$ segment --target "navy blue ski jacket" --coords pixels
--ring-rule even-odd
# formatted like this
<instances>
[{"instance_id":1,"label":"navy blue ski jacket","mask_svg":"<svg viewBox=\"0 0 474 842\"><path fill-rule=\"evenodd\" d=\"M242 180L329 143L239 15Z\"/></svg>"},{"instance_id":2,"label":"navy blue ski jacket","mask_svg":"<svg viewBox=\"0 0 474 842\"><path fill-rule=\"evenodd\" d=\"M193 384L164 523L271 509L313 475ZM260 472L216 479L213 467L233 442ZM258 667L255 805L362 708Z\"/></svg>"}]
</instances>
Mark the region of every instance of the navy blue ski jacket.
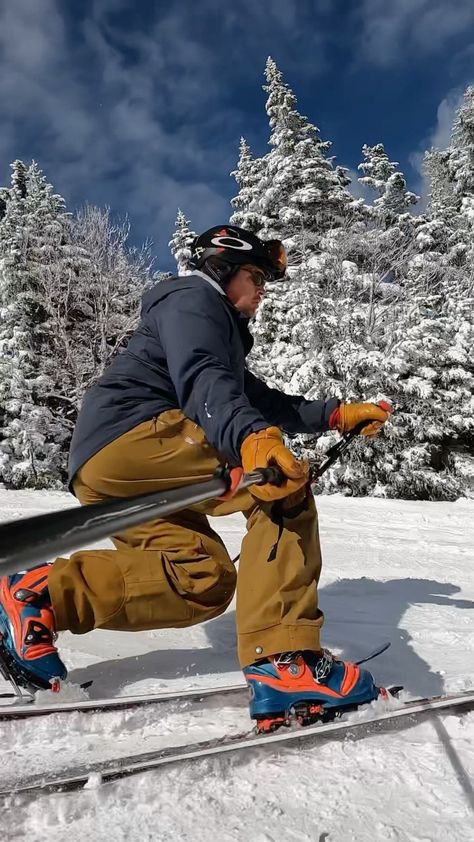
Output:
<instances>
[{"instance_id":1,"label":"navy blue ski jacket","mask_svg":"<svg viewBox=\"0 0 474 842\"><path fill-rule=\"evenodd\" d=\"M124 351L116 356L99 380L86 392L71 442L69 465L70 482L85 462L106 445L137 425L167 410L178 408L204 430L207 439L231 464L240 464L240 443L250 433L274 424L288 433L320 432L328 429L329 416L338 403L337 399L309 401L300 396L290 396L267 386L246 368L245 359L253 344L246 317L239 312L218 286L199 273L160 282L144 295L140 322Z\"/></svg>"}]
</instances>

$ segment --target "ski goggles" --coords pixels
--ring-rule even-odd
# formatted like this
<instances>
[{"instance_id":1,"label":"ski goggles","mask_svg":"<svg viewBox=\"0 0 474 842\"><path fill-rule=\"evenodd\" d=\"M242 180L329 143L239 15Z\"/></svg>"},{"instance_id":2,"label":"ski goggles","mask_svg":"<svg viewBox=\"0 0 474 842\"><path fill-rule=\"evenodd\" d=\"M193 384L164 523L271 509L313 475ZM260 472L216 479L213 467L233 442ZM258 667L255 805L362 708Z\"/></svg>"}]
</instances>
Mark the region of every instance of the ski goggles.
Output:
<instances>
[{"instance_id":1,"label":"ski goggles","mask_svg":"<svg viewBox=\"0 0 474 842\"><path fill-rule=\"evenodd\" d=\"M279 240L269 240L263 242L265 252L271 267L272 276L271 280L281 280L285 275L287 267L287 253L283 243Z\"/></svg>"}]
</instances>

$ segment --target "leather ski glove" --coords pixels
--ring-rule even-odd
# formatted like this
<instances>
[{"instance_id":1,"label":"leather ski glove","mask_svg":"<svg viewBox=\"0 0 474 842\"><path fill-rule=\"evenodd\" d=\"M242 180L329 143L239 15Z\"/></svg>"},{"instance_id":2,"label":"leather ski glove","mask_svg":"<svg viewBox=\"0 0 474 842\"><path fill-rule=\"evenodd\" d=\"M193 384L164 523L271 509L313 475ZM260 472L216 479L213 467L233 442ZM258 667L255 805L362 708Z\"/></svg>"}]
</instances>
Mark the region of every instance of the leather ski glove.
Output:
<instances>
[{"instance_id":1,"label":"leather ski glove","mask_svg":"<svg viewBox=\"0 0 474 842\"><path fill-rule=\"evenodd\" d=\"M330 429L336 429L342 433L347 433L362 422L367 421L367 423L361 431L361 434L365 436L373 436L377 434L384 423L388 420L391 409L390 405L383 400L380 404L366 403L342 403L331 414L329 421Z\"/></svg>"},{"instance_id":2,"label":"leather ski glove","mask_svg":"<svg viewBox=\"0 0 474 842\"><path fill-rule=\"evenodd\" d=\"M251 493L256 497L268 502L283 498L294 493L305 485L308 480L308 468L306 464L297 460L288 448L284 445L281 431L276 427L270 427L250 434L244 440L241 446L241 454L242 466L245 473L254 471L258 468L265 468L271 465L278 466L287 479L279 486L268 484L260 486L255 485L250 487Z\"/></svg>"}]
</instances>

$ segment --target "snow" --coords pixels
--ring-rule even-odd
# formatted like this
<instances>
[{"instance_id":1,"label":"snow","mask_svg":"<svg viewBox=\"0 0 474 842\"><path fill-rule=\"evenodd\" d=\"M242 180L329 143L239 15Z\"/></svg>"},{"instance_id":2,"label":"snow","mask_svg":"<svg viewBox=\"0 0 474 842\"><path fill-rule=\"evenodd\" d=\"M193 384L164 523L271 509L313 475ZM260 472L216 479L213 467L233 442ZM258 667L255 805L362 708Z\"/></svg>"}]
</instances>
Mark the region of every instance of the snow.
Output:
<instances>
[{"instance_id":1,"label":"snow","mask_svg":"<svg viewBox=\"0 0 474 842\"><path fill-rule=\"evenodd\" d=\"M177 765L104 785L96 774L80 792L8 798L0 814L2 839L13 841L83 842L85 836L96 842L186 841L323 842L390 840L413 842L471 842L474 837L474 714L434 716L418 724L408 721L389 732L358 739L282 748L255 748L244 754ZM318 496L324 565L319 597L326 615L325 645L354 659L390 639L391 649L371 664L380 684L404 683L408 697L468 689L474 687L474 517L474 500L440 503ZM27 774L56 771L72 762L83 763L250 729L246 706L235 696L223 701L167 703L160 706L98 714L73 713L0 724L2 740L1 790ZM81 694L78 683L93 678L89 697L230 683L242 680L235 654L234 606L225 615L199 627L132 634L102 631L80 636L62 633L58 643L70 670L70 683L63 690L70 699ZM1 517L4 521L72 505L72 497L61 492L0 491ZM213 522L235 556L244 530L244 519L236 515Z\"/></svg>"}]
</instances>

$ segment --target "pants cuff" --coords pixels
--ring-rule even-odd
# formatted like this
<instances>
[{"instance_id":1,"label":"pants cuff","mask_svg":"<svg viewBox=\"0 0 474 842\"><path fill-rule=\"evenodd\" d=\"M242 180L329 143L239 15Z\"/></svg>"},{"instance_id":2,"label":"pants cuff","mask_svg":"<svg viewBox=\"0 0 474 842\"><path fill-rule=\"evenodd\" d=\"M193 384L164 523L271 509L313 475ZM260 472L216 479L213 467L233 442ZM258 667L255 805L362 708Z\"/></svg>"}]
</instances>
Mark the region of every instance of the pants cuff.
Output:
<instances>
[{"instance_id":1,"label":"pants cuff","mask_svg":"<svg viewBox=\"0 0 474 842\"><path fill-rule=\"evenodd\" d=\"M323 621L322 615L321 619L309 624L289 626L283 625L274 626L261 631L242 634L238 635L238 650L239 660L242 668L247 666L262 658L269 657L277 653L307 649L317 651L321 648L320 641L320 631Z\"/></svg>"},{"instance_id":2,"label":"pants cuff","mask_svg":"<svg viewBox=\"0 0 474 842\"><path fill-rule=\"evenodd\" d=\"M67 559L58 559L51 567L48 574L48 589L55 622L55 627L56 631L62 631L68 629L67 619L63 610L63 602L61 598L61 588L57 581L62 567L67 563Z\"/></svg>"}]
</instances>

